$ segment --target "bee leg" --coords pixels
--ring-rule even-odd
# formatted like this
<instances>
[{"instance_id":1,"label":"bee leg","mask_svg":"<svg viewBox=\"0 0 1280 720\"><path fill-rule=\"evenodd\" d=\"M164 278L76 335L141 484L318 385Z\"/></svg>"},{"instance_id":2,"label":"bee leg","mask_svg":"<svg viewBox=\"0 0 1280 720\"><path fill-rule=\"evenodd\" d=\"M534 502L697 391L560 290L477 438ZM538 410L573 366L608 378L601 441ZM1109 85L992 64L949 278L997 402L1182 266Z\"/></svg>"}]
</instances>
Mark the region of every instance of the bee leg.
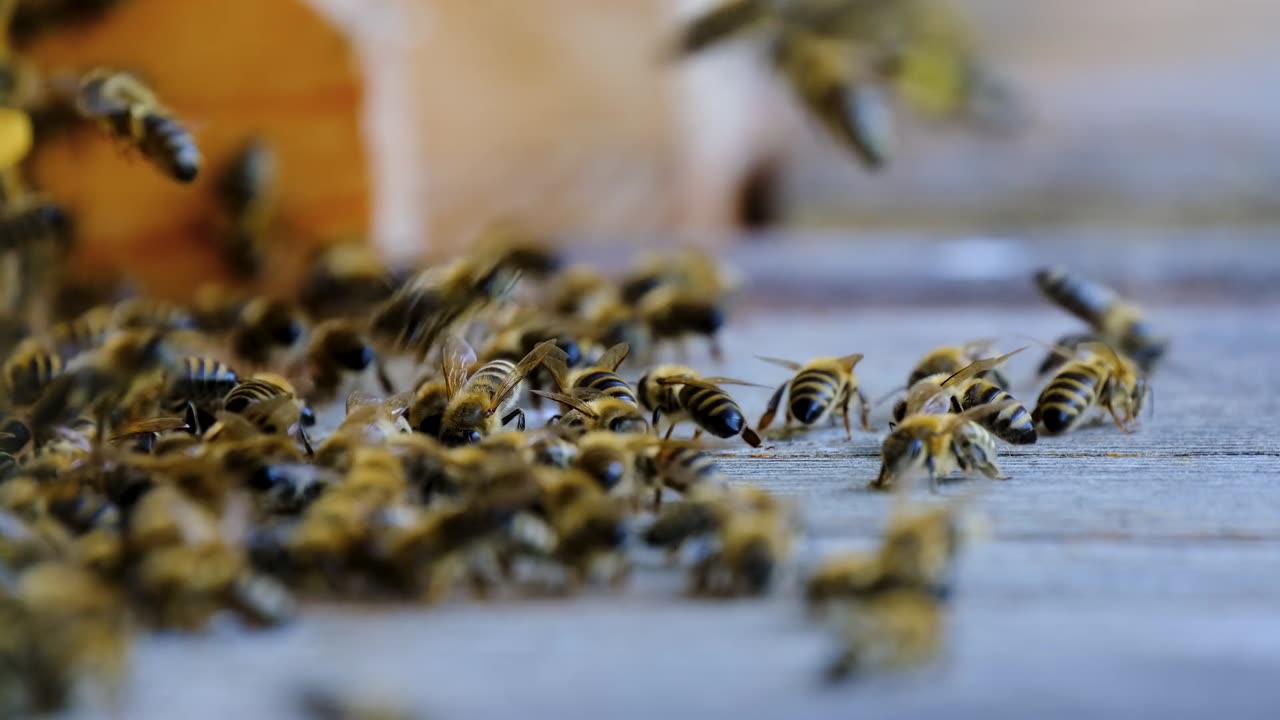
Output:
<instances>
[{"instance_id":1,"label":"bee leg","mask_svg":"<svg viewBox=\"0 0 1280 720\"><path fill-rule=\"evenodd\" d=\"M774 393L770 399L765 412L761 418L757 425L760 431L767 430L775 418L776 413L782 397L790 381L785 381ZM788 413L787 421L789 422L790 418Z\"/></svg>"},{"instance_id":2,"label":"bee leg","mask_svg":"<svg viewBox=\"0 0 1280 720\"><path fill-rule=\"evenodd\" d=\"M383 362L380 358L375 360L374 366L377 379L382 390L385 394L389 395L394 393L394 386Z\"/></svg>"},{"instance_id":3,"label":"bee leg","mask_svg":"<svg viewBox=\"0 0 1280 720\"><path fill-rule=\"evenodd\" d=\"M700 439L703 433L701 426L695 430L693 437L694 440Z\"/></svg>"},{"instance_id":4,"label":"bee leg","mask_svg":"<svg viewBox=\"0 0 1280 720\"><path fill-rule=\"evenodd\" d=\"M676 422L672 422L669 426L664 437L664 440L669 440L677 424ZM656 432L656 422L654 426Z\"/></svg>"},{"instance_id":5,"label":"bee leg","mask_svg":"<svg viewBox=\"0 0 1280 720\"><path fill-rule=\"evenodd\" d=\"M860 418L864 431L872 431L869 422L869 413L870 407L866 397L860 388L856 392L859 400L860 408Z\"/></svg>"},{"instance_id":6,"label":"bee leg","mask_svg":"<svg viewBox=\"0 0 1280 720\"><path fill-rule=\"evenodd\" d=\"M661 408L655 408L652 415L651 422L651 426L655 435L659 433L658 427L658 423L661 415Z\"/></svg>"},{"instance_id":7,"label":"bee leg","mask_svg":"<svg viewBox=\"0 0 1280 720\"><path fill-rule=\"evenodd\" d=\"M662 503L663 489L662 485L659 485L654 488L652 509L655 513L661 510Z\"/></svg>"},{"instance_id":8,"label":"bee leg","mask_svg":"<svg viewBox=\"0 0 1280 720\"><path fill-rule=\"evenodd\" d=\"M936 466L934 458L931 455L926 462L928 470L929 484L930 492L934 494L939 493L939 485L936 470Z\"/></svg>"},{"instance_id":9,"label":"bee leg","mask_svg":"<svg viewBox=\"0 0 1280 720\"><path fill-rule=\"evenodd\" d=\"M512 411L502 418L502 425L504 426L511 422L513 419L516 420L517 426L517 430L524 431L526 427L526 417L524 412L521 408L517 408Z\"/></svg>"},{"instance_id":10,"label":"bee leg","mask_svg":"<svg viewBox=\"0 0 1280 720\"><path fill-rule=\"evenodd\" d=\"M850 442L853 440L851 428L850 414L849 413L852 396L846 392L844 398L841 410L842 419L844 428L846 431L847 438Z\"/></svg>"},{"instance_id":11,"label":"bee leg","mask_svg":"<svg viewBox=\"0 0 1280 720\"><path fill-rule=\"evenodd\" d=\"M314 449L304 428L300 424L297 432L299 441L302 443L305 454L309 457L314 457Z\"/></svg>"}]
</instances>

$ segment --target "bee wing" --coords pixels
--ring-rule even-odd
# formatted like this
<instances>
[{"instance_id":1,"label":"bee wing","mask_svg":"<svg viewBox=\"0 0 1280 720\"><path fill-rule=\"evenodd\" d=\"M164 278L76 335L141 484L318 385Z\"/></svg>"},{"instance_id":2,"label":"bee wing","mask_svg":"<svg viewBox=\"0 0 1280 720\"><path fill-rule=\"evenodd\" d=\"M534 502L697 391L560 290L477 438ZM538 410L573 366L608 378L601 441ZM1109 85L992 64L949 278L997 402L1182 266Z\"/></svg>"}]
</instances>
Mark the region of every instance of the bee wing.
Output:
<instances>
[{"instance_id":1,"label":"bee wing","mask_svg":"<svg viewBox=\"0 0 1280 720\"><path fill-rule=\"evenodd\" d=\"M241 414L243 418L249 420L255 427L260 428L274 426L278 432L284 432L299 420L300 411L297 402L294 398L287 396L278 396L249 405Z\"/></svg>"},{"instance_id":2,"label":"bee wing","mask_svg":"<svg viewBox=\"0 0 1280 720\"><path fill-rule=\"evenodd\" d=\"M947 414L951 408L951 398L949 393L940 389L936 386L931 385L927 387L921 387L909 393L907 401L908 412L912 414Z\"/></svg>"},{"instance_id":3,"label":"bee wing","mask_svg":"<svg viewBox=\"0 0 1280 720\"><path fill-rule=\"evenodd\" d=\"M455 335L450 335L446 340L443 348L441 361L442 367L442 373L448 397L453 398L466 381L470 367L476 362L476 354L473 348L463 339Z\"/></svg>"},{"instance_id":4,"label":"bee wing","mask_svg":"<svg viewBox=\"0 0 1280 720\"><path fill-rule=\"evenodd\" d=\"M961 346L966 354L971 357L985 355L991 352L995 347L998 338L992 337L985 337L966 342Z\"/></svg>"},{"instance_id":5,"label":"bee wing","mask_svg":"<svg viewBox=\"0 0 1280 720\"><path fill-rule=\"evenodd\" d=\"M1017 401L1011 398L1008 398L1003 400L974 407L961 413L950 416L952 420L947 429L947 431L958 426L962 423L976 421L988 415L996 414L1013 405L1017 404Z\"/></svg>"},{"instance_id":6,"label":"bee wing","mask_svg":"<svg viewBox=\"0 0 1280 720\"><path fill-rule=\"evenodd\" d=\"M838 362L845 366L847 371L852 371L860 361L864 358L864 354L860 353L854 353L838 358Z\"/></svg>"},{"instance_id":7,"label":"bee wing","mask_svg":"<svg viewBox=\"0 0 1280 720\"><path fill-rule=\"evenodd\" d=\"M160 433L178 430L183 430L188 428L186 421L181 417L159 417L130 422L107 440L114 443L124 441L142 435L152 433Z\"/></svg>"},{"instance_id":8,"label":"bee wing","mask_svg":"<svg viewBox=\"0 0 1280 720\"><path fill-rule=\"evenodd\" d=\"M676 42L675 53L680 56L693 54L748 30L766 17L769 5L761 0L728 0L712 8L692 20L682 29Z\"/></svg>"},{"instance_id":9,"label":"bee wing","mask_svg":"<svg viewBox=\"0 0 1280 720\"><path fill-rule=\"evenodd\" d=\"M206 442L233 441L240 441L259 436L260 432L249 419L241 415L224 411L217 413L215 424L208 429L204 435Z\"/></svg>"},{"instance_id":10,"label":"bee wing","mask_svg":"<svg viewBox=\"0 0 1280 720\"><path fill-rule=\"evenodd\" d=\"M384 404L393 416L402 414L412 405L416 398L415 392L411 390L395 394L385 398Z\"/></svg>"},{"instance_id":11,"label":"bee wing","mask_svg":"<svg viewBox=\"0 0 1280 720\"><path fill-rule=\"evenodd\" d=\"M790 360L778 358L756 355L757 359L795 371L799 371L803 367L801 363L795 362Z\"/></svg>"},{"instance_id":12,"label":"bee wing","mask_svg":"<svg viewBox=\"0 0 1280 720\"><path fill-rule=\"evenodd\" d=\"M615 371L625 360L629 354L630 350L629 344L625 342L621 342L607 349L597 363L598 366Z\"/></svg>"},{"instance_id":13,"label":"bee wing","mask_svg":"<svg viewBox=\"0 0 1280 720\"><path fill-rule=\"evenodd\" d=\"M764 385L742 380L726 377L714 376L701 378L704 382L720 385L732 385L772 389Z\"/></svg>"},{"instance_id":14,"label":"bee wing","mask_svg":"<svg viewBox=\"0 0 1280 720\"><path fill-rule=\"evenodd\" d=\"M1100 355L1111 358L1114 363L1119 366L1123 363L1119 354L1110 344L1100 341L1092 341L1080 344L1080 350L1084 352L1096 355Z\"/></svg>"},{"instance_id":15,"label":"bee wing","mask_svg":"<svg viewBox=\"0 0 1280 720\"><path fill-rule=\"evenodd\" d=\"M367 392L359 390L354 390L348 396L345 405L345 412L349 414L356 408L360 406L373 405L377 405L383 403L382 399Z\"/></svg>"},{"instance_id":16,"label":"bee wing","mask_svg":"<svg viewBox=\"0 0 1280 720\"><path fill-rule=\"evenodd\" d=\"M548 356L555 355L563 360L563 352L556 345L554 339L549 339L538 344L515 366L491 399L487 414L492 414L507 398L527 375L540 365Z\"/></svg>"},{"instance_id":17,"label":"bee wing","mask_svg":"<svg viewBox=\"0 0 1280 720\"><path fill-rule=\"evenodd\" d=\"M596 412L584 400L567 395L534 389L532 393L539 396L558 402L581 413L587 417L594 418L598 417Z\"/></svg>"},{"instance_id":18,"label":"bee wing","mask_svg":"<svg viewBox=\"0 0 1280 720\"><path fill-rule=\"evenodd\" d=\"M1029 345L999 356L976 360L953 374L940 384L946 386L954 382L958 384L1001 365L1009 358L1027 349Z\"/></svg>"}]
</instances>

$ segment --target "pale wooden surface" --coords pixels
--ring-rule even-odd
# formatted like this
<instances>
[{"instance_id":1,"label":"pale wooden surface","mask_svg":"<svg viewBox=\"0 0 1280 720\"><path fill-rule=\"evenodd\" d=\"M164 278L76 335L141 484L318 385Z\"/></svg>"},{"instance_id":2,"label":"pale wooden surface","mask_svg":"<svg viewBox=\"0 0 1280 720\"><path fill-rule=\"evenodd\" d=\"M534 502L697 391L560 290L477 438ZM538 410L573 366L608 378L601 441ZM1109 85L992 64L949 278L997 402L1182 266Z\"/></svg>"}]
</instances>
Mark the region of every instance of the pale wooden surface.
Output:
<instances>
[{"instance_id":1,"label":"pale wooden surface","mask_svg":"<svg viewBox=\"0 0 1280 720\"><path fill-rule=\"evenodd\" d=\"M993 485L980 504L989 517L991 537L964 556L945 657L925 671L832 689L819 686L818 671L832 649L826 634L804 622L792 577L769 600L710 603L680 598L681 577L655 567L641 568L626 593L602 592L569 601L454 603L442 608L309 608L302 622L281 631L249 635L227 626L205 637L158 636L140 642L125 718L290 718L297 688L318 683L400 697L433 718L876 717L1274 717L1280 699L1280 445L1273 428L1280 405L1276 332L1267 326L1280 310L1280 297L1235 293L1227 276L1200 262L1199 280L1153 308L1153 320L1175 337L1171 362L1155 379L1156 415L1131 437L1105 426L1003 453L1010 481ZM786 303L786 295L738 316L726 338L729 374L766 383L781 382L784 372L750 358L753 352L790 356L863 351L860 375L873 398L900 383L912 358L934 344L998 334L1007 348L1021 344L1017 332L1048 338L1075 326L1069 318L1030 298L1028 280L969 281L970 301L950 307L934 302L857 303L852 288L891 271L902 288L934 283L893 269L894 251L882 251L879 261L848 268L838 253L826 266L847 278L846 294L817 310ZM777 446L775 458L753 458L733 447L724 462L729 471L797 500L808 522L800 566L831 549L869 544L879 532L890 500L860 489L876 473L879 434L857 433L849 444L837 430ZM1223 252L1261 272L1275 265L1274 251ZM1023 357L1011 366L1025 399L1033 358ZM741 399L755 417L768 393L746 390ZM746 266L780 264L770 250L756 249ZM1194 257L1187 246L1174 243L1164 261ZM1018 246L1031 259L1063 250ZM883 432L886 406L872 416ZM946 485L947 494L967 491L960 483Z\"/></svg>"}]
</instances>

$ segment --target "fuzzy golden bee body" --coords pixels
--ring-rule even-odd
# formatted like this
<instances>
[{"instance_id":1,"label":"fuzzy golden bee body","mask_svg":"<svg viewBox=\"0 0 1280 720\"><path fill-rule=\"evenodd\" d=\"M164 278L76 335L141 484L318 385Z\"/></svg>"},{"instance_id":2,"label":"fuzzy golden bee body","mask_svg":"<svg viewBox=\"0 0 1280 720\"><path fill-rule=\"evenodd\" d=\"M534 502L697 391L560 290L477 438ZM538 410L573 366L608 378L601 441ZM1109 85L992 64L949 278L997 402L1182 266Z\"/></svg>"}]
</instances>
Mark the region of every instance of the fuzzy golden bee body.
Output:
<instances>
[{"instance_id":1,"label":"fuzzy golden bee body","mask_svg":"<svg viewBox=\"0 0 1280 720\"><path fill-rule=\"evenodd\" d=\"M1067 433L1079 426L1087 417L1090 410L1096 407L1105 409L1122 432L1130 432L1138 417L1149 390L1146 379L1132 361L1099 342L1084 345L1087 356L1064 365L1043 389L1032 414L1047 434L1056 435Z\"/></svg>"},{"instance_id":2,"label":"fuzzy golden bee body","mask_svg":"<svg viewBox=\"0 0 1280 720\"><path fill-rule=\"evenodd\" d=\"M1061 344L1074 346L1092 340L1105 342L1135 362L1144 373L1150 373L1168 351L1169 338L1157 336L1142 310L1136 305L1123 299L1112 289L1059 267L1050 267L1036 271L1035 283L1050 300L1090 325L1095 336L1069 336ZM1048 372L1067 360L1066 356L1054 352L1042 366L1042 372Z\"/></svg>"},{"instance_id":3,"label":"fuzzy golden bee body","mask_svg":"<svg viewBox=\"0 0 1280 720\"><path fill-rule=\"evenodd\" d=\"M85 75L81 82L75 108L86 118L97 121L105 133L135 148L149 161L171 178L184 183L192 182L198 174L201 164L201 154L191 134L159 101L153 91L129 73L105 69L97 69Z\"/></svg>"},{"instance_id":4,"label":"fuzzy golden bee body","mask_svg":"<svg viewBox=\"0 0 1280 720\"><path fill-rule=\"evenodd\" d=\"M869 406L853 371L863 354L853 354L842 357L817 357L803 365L792 361L774 358L760 358L766 361L786 368L796 373L791 379L779 386L769 401L766 411L757 425L762 432L771 425L784 393L790 394L785 416L788 426L793 419L803 425L811 426L835 415L841 416L848 436L852 438L849 416L849 407L854 397L858 399L861 410L860 418L863 430L870 430L868 419Z\"/></svg>"}]
</instances>

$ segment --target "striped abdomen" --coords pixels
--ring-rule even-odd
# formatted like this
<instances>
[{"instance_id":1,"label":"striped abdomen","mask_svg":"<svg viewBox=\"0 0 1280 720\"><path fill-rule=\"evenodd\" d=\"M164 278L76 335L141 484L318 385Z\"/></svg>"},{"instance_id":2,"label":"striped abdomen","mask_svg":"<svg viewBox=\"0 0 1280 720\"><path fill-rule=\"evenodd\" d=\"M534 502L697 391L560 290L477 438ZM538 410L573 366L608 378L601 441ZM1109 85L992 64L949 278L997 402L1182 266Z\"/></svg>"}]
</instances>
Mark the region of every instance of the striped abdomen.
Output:
<instances>
[{"instance_id":1,"label":"striped abdomen","mask_svg":"<svg viewBox=\"0 0 1280 720\"><path fill-rule=\"evenodd\" d=\"M142 137L138 139L138 145L143 154L172 178L184 183L193 181L198 173L201 161L200 153L191 134L175 120L167 116L152 112L145 115L142 121Z\"/></svg>"},{"instance_id":2,"label":"striped abdomen","mask_svg":"<svg viewBox=\"0 0 1280 720\"><path fill-rule=\"evenodd\" d=\"M584 388L595 391L612 398L622 400L634 405L638 405L635 393L629 384L615 372L597 369L586 373L577 379L574 384L575 388Z\"/></svg>"},{"instance_id":3,"label":"striped abdomen","mask_svg":"<svg viewBox=\"0 0 1280 720\"><path fill-rule=\"evenodd\" d=\"M1093 367L1083 362L1074 362L1067 365L1042 391L1032 417L1042 424L1048 434L1060 434L1068 431L1077 424L1087 410L1096 402L1103 380Z\"/></svg>"},{"instance_id":4,"label":"striped abdomen","mask_svg":"<svg viewBox=\"0 0 1280 720\"><path fill-rule=\"evenodd\" d=\"M1117 299L1115 292L1102 285L1070 273L1060 267L1040 269L1035 276L1036 282L1044 294L1060 306L1091 324L1098 324L1102 317Z\"/></svg>"},{"instance_id":5,"label":"striped abdomen","mask_svg":"<svg viewBox=\"0 0 1280 720\"><path fill-rule=\"evenodd\" d=\"M697 483L720 480L722 476L714 456L692 447L671 447L660 450L655 460L655 467L665 486L681 493L685 493Z\"/></svg>"},{"instance_id":6,"label":"striped abdomen","mask_svg":"<svg viewBox=\"0 0 1280 720\"><path fill-rule=\"evenodd\" d=\"M36 344L22 343L3 365L3 377L12 402L18 405L28 405L38 400L45 387L63 371L63 362L61 357Z\"/></svg>"},{"instance_id":7,"label":"striped abdomen","mask_svg":"<svg viewBox=\"0 0 1280 720\"><path fill-rule=\"evenodd\" d=\"M236 372L229 366L215 359L206 357L189 356L182 358L168 388L169 399L179 406L189 402L199 406L211 405L234 391L239 381Z\"/></svg>"},{"instance_id":8,"label":"striped abdomen","mask_svg":"<svg viewBox=\"0 0 1280 720\"><path fill-rule=\"evenodd\" d=\"M478 368L468 379L464 391L482 389L491 395L497 392L515 368L515 364L509 360L499 359L486 363ZM506 404L510 404L517 394L513 392Z\"/></svg>"},{"instance_id":9,"label":"striped abdomen","mask_svg":"<svg viewBox=\"0 0 1280 720\"><path fill-rule=\"evenodd\" d=\"M960 399L960 410L966 410L988 404L1009 400L1013 402L998 413L985 416L979 419L980 424L1004 441L1014 444L1028 444L1035 443L1037 439L1035 424L1030 412L1012 396L995 383L985 379L975 379L968 384Z\"/></svg>"},{"instance_id":10,"label":"striped abdomen","mask_svg":"<svg viewBox=\"0 0 1280 720\"><path fill-rule=\"evenodd\" d=\"M38 242L52 240L64 249L69 245L71 233L71 219L69 214L62 206L51 203L41 203L11 215L0 221L0 252L18 249L24 249Z\"/></svg>"},{"instance_id":11,"label":"striped abdomen","mask_svg":"<svg viewBox=\"0 0 1280 720\"><path fill-rule=\"evenodd\" d=\"M234 413L241 413L252 405L278 397L291 394L289 390L273 382L259 378L251 378L237 385L225 396L223 405L226 411Z\"/></svg>"},{"instance_id":12,"label":"striped abdomen","mask_svg":"<svg viewBox=\"0 0 1280 720\"><path fill-rule=\"evenodd\" d=\"M838 374L830 370L811 368L800 371L791 383L789 391L789 413L794 419L803 424L813 424L827 415L837 401L841 391L842 382Z\"/></svg>"},{"instance_id":13,"label":"striped abdomen","mask_svg":"<svg viewBox=\"0 0 1280 720\"><path fill-rule=\"evenodd\" d=\"M681 406L698 426L715 436L723 438L733 437L741 433L746 424L740 407L724 390L704 385L682 385L678 393L678 398Z\"/></svg>"},{"instance_id":14,"label":"striped abdomen","mask_svg":"<svg viewBox=\"0 0 1280 720\"><path fill-rule=\"evenodd\" d=\"M90 309L74 319L57 323L50 328L49 333L59 354L64 360L84 352L98 348L104 343L110 331L112 322L112 309L106 305Z\"/></svg>"}]
</instances>

